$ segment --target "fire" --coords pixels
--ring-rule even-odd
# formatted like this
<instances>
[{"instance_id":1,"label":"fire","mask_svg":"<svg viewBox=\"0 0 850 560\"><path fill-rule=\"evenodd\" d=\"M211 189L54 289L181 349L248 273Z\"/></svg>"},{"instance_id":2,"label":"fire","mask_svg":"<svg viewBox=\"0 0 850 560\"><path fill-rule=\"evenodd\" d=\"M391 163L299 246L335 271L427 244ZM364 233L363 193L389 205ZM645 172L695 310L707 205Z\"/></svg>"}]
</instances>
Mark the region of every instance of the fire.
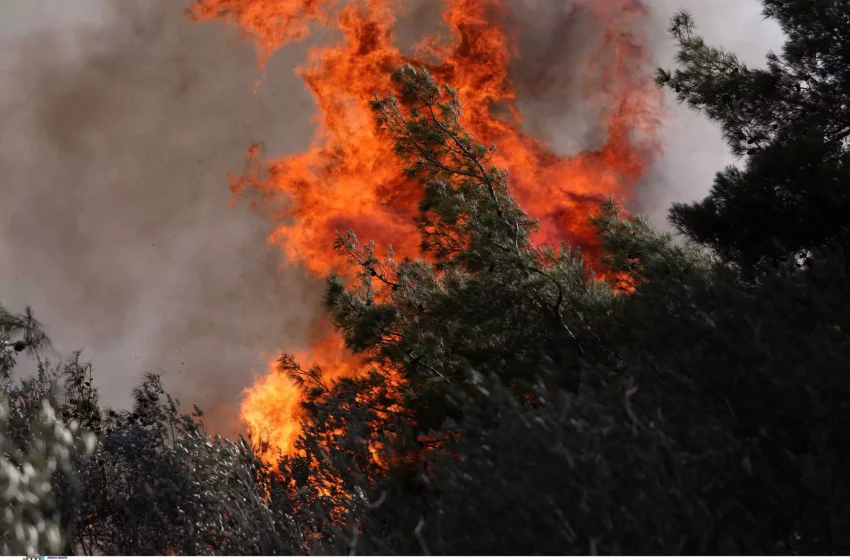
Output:
<instances>
[{"instance_id":1,"label":"fire","mask_svg":"<svg viewBox=\"0 0 850 560\"><path fill-rule=\"evenodd\" d=\"M261 454L266 461L273 462L281 452L285 454L291 452L300 431L299 421L300 417L299 392L290 379L278 370L277 361L269 363L270 374L260 377L246 395L241 407L241 415L249 430L252 443L256 449L268 446ZM327 336L317 337L310 350L292 353L295 360L305 368L317 363L332 377L354 375L357 370L357 362L345 353L343 339L337 335Z\"/></svg>"},{"instance_id":2,"label":"fire","mask_svg":"<svg viewBox=\"0 0 850 560\"><path fill-rule=\"evenodd\" d=\"M256 147L249 152L253 162L250 172L231 179L231 189L238 194L249 188L268 196L285 196L288 205L276 215L278 224L269 241L281 247L290 263L300 265L321 277L340 264L331 249L336 233L352 229L362 238L374 240L381 249L391 244L398 255L417 255L420 240L411 219L416 212L420 193L418 185L402 179L401 166L387 140L376 134L368 100L392 90L390 71L405 63L427 66L438 81L455 86L465 109L464 124L486 145L496 144L495 164L510 170L512 191L521 206L541 224L534 242L559 244L562 240L583 247L592 257L599 247L587 219L603 197L628 198L656 148L654 140L661 99L647 70L648 52L634 30L642 23L647 10L639 0L575 0L605 28L585 79L588 95L603 102L607 140L601 148L570 157L559 156L543 143L522 131L522 118L516 105L517 93L509 78L509 64L517 52L503 22L511 0L443 0L442 18L450 38L425 37L411 54L402 52L397 45L393 24L406 3L401 0L353 0L342 4L333 0L197 0L189 12L196 20L221 19L239 25L256 44L261 68L275 49L308 35L310 23L335 24L343 35L338 44L311 50L307 64L297 70L316 98L318 128L308 151L264 163ZM242 405L242 415L252 431L263 435L287 453L298 432L297 390L277 374L270 374L250 388ZM357 363L343 355L340 338L336 334L311 347L304 363L318 362L330 378L355 372Z\"/></svg>"}]
</instances>

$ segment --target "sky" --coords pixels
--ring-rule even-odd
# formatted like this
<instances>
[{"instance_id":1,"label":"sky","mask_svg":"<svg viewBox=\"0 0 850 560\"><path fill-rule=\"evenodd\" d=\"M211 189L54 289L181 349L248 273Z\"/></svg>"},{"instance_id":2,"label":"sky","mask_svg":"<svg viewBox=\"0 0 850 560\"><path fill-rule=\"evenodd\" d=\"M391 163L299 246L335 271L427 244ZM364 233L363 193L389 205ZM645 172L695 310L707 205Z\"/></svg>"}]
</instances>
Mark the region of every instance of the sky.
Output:
<instances>
[{"instance_id":1,"label":"sky","mask_svg":"<svg viewBox=\"0 0 850 560\"><path fill-rule=\"evenodd\" d=\"M145 371L164 370L166 387L183 402L198 404L219 418L232 418L242 391L281 349L302 344L317 312L323 284L296 269L285 268L279 251L265 243L271 222L244 203L231 207L226 173L243 169L247 145L260 140L270 154L294 153L306 147L313 130L313 101L293 69L304 61L311 42L290 45L271 57L258 91L254 48L239 39L237 31L214 24L191 24L182 14L185 4L175 0L0 0L0 258L0 301L12 311L31 305L54 339L54 361L79 348L94 362L95 377L108 404L119 407L130 405L130 390ZM669 112L662 129L663 152L640 186L634 205L663 228L669 203L696 199L707 194L713 174L732 161L715 125L668 100ZM692 11L706 39L737 53L749 65L760 66L768 49L779 50L783 36L775 25L762 19L758 0L651 0L652 47L657 65L672 66L673 45L664 32L668 18L681 7ZM548 115L534 131L565 153L582 147L574 125L581 106L558 115L529 105L527 111ZM526 26L545 36L552 9L562 9L567 0L513 0Z\"/></svg>"}]
</instances>

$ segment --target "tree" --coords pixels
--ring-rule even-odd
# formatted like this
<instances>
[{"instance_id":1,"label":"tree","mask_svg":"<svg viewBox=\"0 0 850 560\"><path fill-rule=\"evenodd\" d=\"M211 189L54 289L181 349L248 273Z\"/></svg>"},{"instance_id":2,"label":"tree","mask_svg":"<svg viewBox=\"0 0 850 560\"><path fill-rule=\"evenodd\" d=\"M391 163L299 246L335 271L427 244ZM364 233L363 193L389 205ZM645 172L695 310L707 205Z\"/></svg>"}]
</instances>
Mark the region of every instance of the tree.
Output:
<instances>
[{"instance_id":1,"label":"tree","mask_svg":"<svg viewBox=\"0 0 850 560\"><path fill-rule=\"evenodd\" d=\"M708 197L694 204L673 204L669 220L685 235L714 249L723 258L749 270L766 259L769 263L782 258L804 258L811 250L833 248L846 254L850 246L850 189L850 70L850 4L841 0L763 0L765 16L778 21L788 38L781 55L768 53L766 70L753 70L742 64L734 54L709 46L695 34L695 23L686 12L672 19L671 32L680 45L677 59L681 66L673 72L659 70L658 81L676 92L679 99L719 123L734 155L747 158L743 167L730 167L718 174Z\"/></svg>"},{"instance_id":2,"label":"tree","mask_svg":"<svg viewBox=\"0 0 850 560\"><path fill-rule=\"evenodd\" d=\"M539 383L520 395L497 377L473 374L446 388L447 400L464 414L446 421L436 438L444 444L421 455L415 486L391 479L393 468L382 481L351 465L351 449L367 449L377 436L357 426L368 414L368 402L349 390L345 407L324 400L322 417L336 416L332 431L311 422L305 441L323 441L320 469L338 480L349 477L366 490L366 498L350 511L346 526L328 531L320 544L324 551L388 554L572 553L714 554L835 553L850 549L847 474L850 458L844 426L850 421L845 403L850 401L850 340L845 303L850 300L843 263L826 260L802 272L792 262L764 277L756 288L700 248L678 245L668 236L654 232L643 219L623 219L610 204L595 218L613 271L629 273L633 291L617 299L602 341L619 360L580 367L580 392L563 391L538 372Z\"/></svg>"},{"instance_id":3,"label":"tree","mask_svg":"<svg viewBox=\"0 0 850 560\"><path fill-rule=\"evenodd\" d=\"M421 181L424 190L417 221L425 259L397 261L392 254L377 256L371 243L361 243L352 231L340 237L335 248L357 268L355 279L332 277L327 290L326 304L349 349L362 356L375 373L375 386L396 386L397 402L422 433L440 426L450 412L443 398L449 385L463 383L468 366L500 375L521 392L541 367L556 367L560 385L577 391L578 361L591 358L592 330L584 317L586 308L604 304L613 294L604 284L597 281L578 252L563 247L560 252L530 244L530 236L536 226L510 196L507 173L490 164L491 153L460 125L461 107L456 94L450 87L439 88L427 71L405 66L392 75L400 95L374 99L373 107L379 127L395 145L396 152L405 163L408 179Z\"/></svg>"},{"instance_id":4,"label":"tree","mask_svg":"<svg viewBox=\"0 0 850 560\"><path fill-rule=\"evenodd\" d=\"M290 552L293 546L290 531L294 525L270 509L267 494L277 478L261 463L244 441L234 443L206 433L201 411L196 408L193 415L179 414L179 404L164 391L159 374L147 374L135 390L133 410L123 412L104 411L97 426L98 445L92 459L78 476L85 483L76 501L75 523L66 523L72 548L88 554L232 554L236 553L277 554ZM85 416L92 409L76 400L70 403L69 416Z\"/></svg>"},{"instance_id":5,"label":"tree","mask_svg":"<svg viewBox=\"0 0 850 560\"><path fill-rule=\"evenodd\" d=\"M44 347L49 346L50 341L44 332L41 325L34 317L31 309L27 307L23 314L15 314L8 311L0 304L0 380L8 379L16 363L15 354L26 351L33 355Z\"/></svg>"},{"instance_id":6,"label":"tree","mask_svg":"<svg viewBox=\"0 0 850 560\"><path fill-rule=\"evenodd\" d=\"M634 258L649 265L641 272L647 279L617 312L615 338L618 352L628 365L626 372L640 389L634 402L650 415L657 408L674 439L694 449L721 449L720 443L701 443L705 429L719 430L739 459L726 473L727 481L699 499L723 513L718 538L732 537L739 549L769 552L776 546L777 550L834 553L850 547L843 536L848 519L845 471L850 465L843 425L850 420L844 403L850 401L850 342L847 303L849 299L846 265L840 259L813 257L808 268L801 269L792 261L777 269L765 269L755 285L692 249L670 246L653 258L643 252L657 243L631 240L658 236L639 228L628 235L604 236L606 243L616 242Z\"/></svg>"}]
</instances>

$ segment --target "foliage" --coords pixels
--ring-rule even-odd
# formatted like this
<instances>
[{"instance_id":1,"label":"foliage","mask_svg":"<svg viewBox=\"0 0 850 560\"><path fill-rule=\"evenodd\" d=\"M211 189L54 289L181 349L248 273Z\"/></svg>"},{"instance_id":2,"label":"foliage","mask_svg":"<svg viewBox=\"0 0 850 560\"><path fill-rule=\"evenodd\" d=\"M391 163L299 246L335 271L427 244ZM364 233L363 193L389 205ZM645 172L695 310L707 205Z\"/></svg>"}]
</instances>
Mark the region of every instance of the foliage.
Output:
<instances>
[{"instance_id":1,"label":"foliage","mask_svg":"<svg viewBox=\"0 0 850 560\"><path fill-rule=\"evenodd\" d=\"M85 477L90 483L86 488L78 515L86 521L75 533L75 545L88 554L139 554L143 555L176 554L279 554L289 550L282 536L286 528L280 528L267 503L268 470L256 457L244 441L233 443L207 434L203 426L201 413L197 408L194 415L179 415L177 402L165 394L158 375L148 374L134 392L135 402L133 409L125 413L106 412L107 419L98 427L99 445Z\"/></svg>"},{"instance_id":2,"label":"foliage","mask_svg":"<svg viewBox=\"0 0 850 560\"><path fill-rule=\"evenodd\" d=\"M60 553L65 545L65 519L62 514L62 494L68 494L71 488L62 488L62 482L76 483L75 471L92 452L95 444L93 435L80 429L79 421L63 419L57 412L56 389L50 365L40 361L38 374L17 384L6 378L0 385L0 491L3 497L0 524L0 549L5 555L22 554Z\"/></svg>"},{"instance_id":3,"label":"foliage","mask_svg":"<svg viewBox=\"0 0 850 560\"><path fill-rule=\"evenodd\" d=\"M560 370L559 382L576 390L578 359L586 353L582 340L593 336L591 327L583 318L584 311L609 301L613 293L596 280L579 253L564 247L560 252L532 245L528 239L536 226L509 195L507 173L490 165L490 153L460 125L461 109L456 92L447 87L441 90L426 71L406 66L393 74L403 105L394 95L375 99L373 106L380 129L391 138L410 178L422 181L424 192L417 220L425 259L396 261L392 253L382 258L375 254L373 243L361 244L352 231L340 237L335 247L359 270L353 281L333 276L329 282L326 304L348 347L376 369L378 386L392 379L403 398L399 403L422 433L440 427L449 411L443 398L449 385L464 383L463 369L472 366L499 375L508 383L527 384L528 377L515 375L552 364Z\"/></svg>"},{"instance_id":4,"label":"foliage","mask_svg":"<svg viewBox=\"0 0 850 560\"><path fill-rule=\"evenodd\" d=\"M23 314L12 314L0 304L0 381L8 380L16 363L15 355L26 350L32 354L45 347L49 346L50 340L43 331L41 325L34 317L31 309L27 308Z\"/></svg>"},{"instance_id":5,"label":"foliage","mask_svg":"<svg viewBox=\"0 0 850 560\"><path fill-rule=\"evenodd\" d=\"M710 46L694 34L695 25L689 14L681 13L672 20L671 31L679 45L678 61L681 67L674 72L659 70L658 81L676 91L678 98L720 124L734 155L746 157L744 168L730 167L718 174L708 198L693 204L674 204L669 216L673 224L690 238L710 246L724 258L748 269L764 261L803 255L818 248L835 247L846 254L850 244L850 230L847 219L850 203L847 187L850 174L850 4L841 0L764 0L764 15L779 23L789 39L780 55L768 53L766 70L747 68L735 55Z\"/></svg>"},{"instance_id":6,"label":"foliage","mask_svg":"<svg viewBox=\"0 0 850 560\"><path fill-rule=\"evenodd\" d=\"M91 364L81 362L77 352L57 369L40 360L36 376L5 380L0 390L3 401L0 429L3 456L0 460L0 486L5 496L1 544L8 553L123 554L278 554L292 551L294 524L287 518L277 516L268 501L269 489L276 479L243 440L236 443L207 435L199 409L192 415L178 414L179 404L164 393L159 375L148 374L134 392L134 407L122 413L102 408L93 381Z\"/></svg>"},{"instance_id":7,"label":"foliage","mask_svg":"<svg viewBox=\"0 0 850 560\"><path fill-rule=\"evenodd\" d=\"M845 471L850 466L843 426L848 422L850 348L846 308L835 303L849 301L845 267L838 258L818 258L806 272L789 265L758 285L741 284L737 276L698 249L679 246L648 228L643 220L619 220L611 207L596 220L614 263L627 263L635 280L633 293L619 300L606 340L623 365L583 366L579 393L560 390L542 374L530 401L497 379L473 375L462 391L452 386L449 399L463 414L444 426L443 447L425 452L418 468L391 469L383 479L342 462L349 438L370 436L350 429L325 443L324 468L356 475L369 503L382 502L379 507L360 506L356 511L357 539L341 529L326 535L322 545L342 554L352 547L365 554L479 554L483 553L538 554L634 553L673 554L832 553L848 549ZM329 408L346 422L358 422L361 417L341 407Z\"/></svg>"}]
</instances>

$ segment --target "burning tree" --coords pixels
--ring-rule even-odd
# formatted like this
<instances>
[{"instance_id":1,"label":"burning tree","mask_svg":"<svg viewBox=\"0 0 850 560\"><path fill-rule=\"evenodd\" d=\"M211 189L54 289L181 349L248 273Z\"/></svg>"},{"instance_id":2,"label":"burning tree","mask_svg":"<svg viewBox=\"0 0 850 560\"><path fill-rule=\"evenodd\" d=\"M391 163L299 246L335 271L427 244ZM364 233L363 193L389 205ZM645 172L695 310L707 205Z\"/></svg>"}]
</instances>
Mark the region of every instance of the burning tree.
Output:
<instances>
[{"instance_id":1,"label":"burning tree","mask_svg":"<svg viewBox=\"0 0 850 560\"><path fill-rule=\"evenodd\" d=\"M607 272L630 280L630 296L594 279L575 252L546 249L530 243L535 225L509 195L507 175L489 164L490 151L461 126L462 114L451 89L440 90L429 74L406 67L395 74L401 98L379 98L373 104L380 125L407 164L407 175L426 184L416 224L422 239L420 260L379 257L374 247L347 233L336 244L357 270L353 283L333 277L326 302L349 348L363 357L371 372L353 381L323 387L296 372L324 423L333 418L334 439L318 438L323 429L308 430L297 447L324 461L336 480L357 480L348 497L365 490L362 499L345 501L351 515L343 529L331 521L319 546L360 547L368 551L480 553L493 550L526 552L787 552L843 549L847 543L838 535L847 518L841 474L847 462L842 426L847 420L842 403L849 400L846 322L847 283L842 259L812 259L804 270L774 264L754 283L699 248L677 245L639 219L623 220L610 204L593 221L603 243ZM416 450L421 461L413 482L393 483L393 470L368 470L378 421L384 431L394 426L374 411L392 411L421 434L442 424L444 430L427 440L442 442L435 454ZM470 366L497 374L495 382L469 376ZM511 507L522 512L513 525L495 517ZM806 241L813 248L829 250L833 236ZM362 462L355 467L346 458L357 447ZM841 177L840 168L831 169L830 181Z\"/></svg>"},{"instance_id":2,"label":"burning tree","mask_svg":"<svg viewBox=\"0 0 850 560\"><path fill-rule=\"evenodd\" d=\"M627 199L657 153L656 133L661 97L652 80L650 53L639 32L649 10L638 0L604 0L576 3L558 36L567 37L570 25L586 23L600 30L589 47L587 67L576 68L574 79L600 106L599 127L607 133L602 144L570 157L558 154L547 144L527 132L517 100L518 91L509 74L517 46L511 32L511 3L503 0L452 0L425 3L438 7L443 31L423 37L410 52L401 48L395 25L412 3L389 0L338 2L227 0L199 0L189 10L197 20L217 19L237 24L257 46L261 66L274 50L308 34L310 24L319 20L337 28L342 40L313 50L306 64L296 70L316 100L318 127L308 150L264 162L256 146L250 150L250 171L231 178L231 188L238 194L250 190L265 198L286 201L271 210L277 224L269 242L280 247L288 260L321 277L348 265L344 255L330 250L339 231L354 230L361 239L373 241L380 255L392 244L398 259L423 257L416 222L423 184L403 173L408 162L395 154L392 136L375 130L370 99L393 88L392 70L406 64L426 68L438 83L451 83L464 107L461 124L485 146L498 145L498 151L488 153L489 162L511 173L511 195L536 223L532 242L557 247L563 241L582 249L591 261L599 256L599 239L588 218L609 195ZM251 388L240 410L253 434L261 434L275 447L289 452L298 429L298 390L272 371ZM319 363L328 379L348 375L359 368L357 360L341 353L342 341L332 335L295 354L300 363Z\"/></svg>"},{"instance_id":3,"label":"burning tree","mask_svg":"<svg viewBox=\"0 0 850 560\"><path fill-rule=\"evenodd\" d=\"M350 350L365 357L368 365L404 378L405 409L417 408L416 401L436 415L428 421L419 416L423 432L443 424L442 406L430 401L444 394L447 385L462 383L467 368L483 368L503 376L507 383L523 383L514 377L517 371L544 367L544 362L557 368L564 387L577 388L576 366L590 335L581 311L589 306L590 295L606 299L606 289L595 281L578 253L563 246L559 252L530 243L537 226L516 203L509 191L509 174L491 164L493 148L487 149L460 125L462 114L456 92L448 87L442 92L428 72L407 66L393 74L405 106L395 97L378 98L372 103L379 125L392 139L397 154L407 163L406 174L425 186L416 223L421 235L421 259L397 261L392 253L382 259L375 254L374 243L361 244L352 231L338 239L336 247L358 271L350 288L342 277L332 276L325 301Z\"/></svg>"},{"instance_id":4,"label":"burning tree","mask_svg":"<svg viewBox=\"0 0 850 560\"><path fill-rule=\"evenodd\" d=\"M372 105L380 129L389 136L399 157L408 164L406 176L425 185L416 225L420 232L422 258L396 260L390 246L387 256L377 256L374 242L362 244L352 231L339 237L335 246L355 271L354 277L331 276L325 302L348 348L363 362L362 374L343 380L325 380L319 367L304 371L293 356L283 356L278 368L301 388L306 401L305 433L296 441L294 454L281 463L282 471L311 496L304 508L324 502L330 519L337 518L341 501L347 514L356 516L377 494L388 476L421 464L423 450L442 447L453 433L437 434L450 418L461 419L463 407L447 397L468 385L472 368L489 371L515 387L521 399L531 398L539 377L574 392L579 388L579 360L592 360L596 343L589 318L594 308L611 303L614 293L595 277L578 252L563 246L559 252L530 243L536 226L510 195L508 173L493 166L490 157L495 148L486 149L461 124L462 111L455 90L439 87L429 73L406 65L393 74L399 96L376 98ZM336 463L351 454L344 467ZM385 438L395 431L405 437Z\"/></svg>"}]
</instances>

